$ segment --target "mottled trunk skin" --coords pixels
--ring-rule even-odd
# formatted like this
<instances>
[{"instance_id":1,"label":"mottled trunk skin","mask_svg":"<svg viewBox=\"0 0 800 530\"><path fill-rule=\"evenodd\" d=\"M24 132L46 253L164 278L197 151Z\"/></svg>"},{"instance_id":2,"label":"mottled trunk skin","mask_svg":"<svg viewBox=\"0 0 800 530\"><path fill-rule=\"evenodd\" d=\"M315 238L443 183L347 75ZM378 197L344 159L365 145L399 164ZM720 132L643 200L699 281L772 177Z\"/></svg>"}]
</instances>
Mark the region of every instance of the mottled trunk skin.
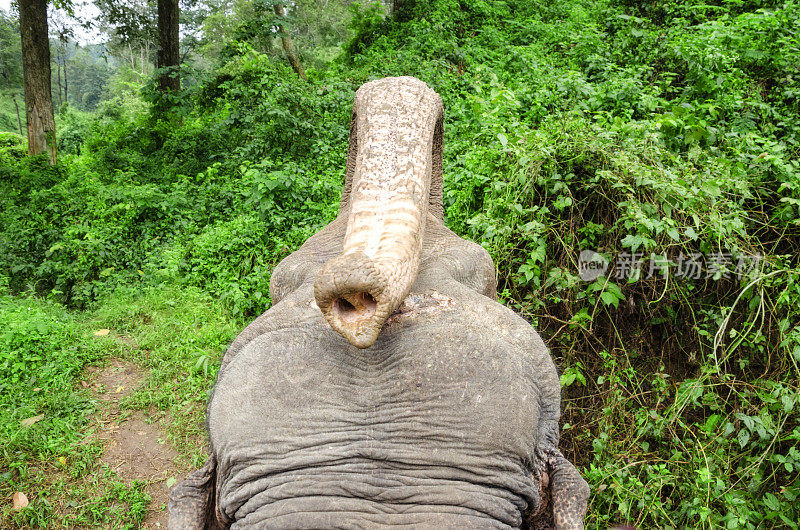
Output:
<instances>
[{"instance_id":1,"label":"mottled trunk skin","mask_svg":"<svg viewBox=\"0 0 800 530\"><path fill-rule=\"evenodd\" d=\"M373 344L386 320L407 296L418 274L422 242L424 238L433 170L432 148L437 127L441 130L442 104L438 95L422 83L399 83L395 80L379 80L365 85L357 91L353 120L356 145L351 146L351 156L355 155L354 166L346 190L346 200L339 214L348 216L342 255L327 262L318 273L315 282L315 295L318 306L331 326L355 346L365 349Z\"/></svg>"}]
</instances>

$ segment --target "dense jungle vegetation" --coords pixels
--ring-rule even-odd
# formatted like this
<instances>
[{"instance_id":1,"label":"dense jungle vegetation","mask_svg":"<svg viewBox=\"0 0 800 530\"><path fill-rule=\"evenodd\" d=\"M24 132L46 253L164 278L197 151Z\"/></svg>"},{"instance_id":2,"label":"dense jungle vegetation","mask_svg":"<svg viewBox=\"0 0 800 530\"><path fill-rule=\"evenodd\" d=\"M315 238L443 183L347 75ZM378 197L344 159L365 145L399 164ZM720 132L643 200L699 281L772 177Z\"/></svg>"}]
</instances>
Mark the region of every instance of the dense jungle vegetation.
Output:
<instances>
[{"instance_id":1,"label":"dense jungle vegetation","mask_svg":"<svg viewBox=\"0 0 800 530\"><path fill-rule=\"evenodd\" d=\"M180 92L159 92L141 40L127 41L108 24L105 46L53 40L53 50L63 46L66 73L89 80L57 107L58 165L27 155L12 105L13 82L0 96L0 207L0 498L27 491L32 504L19 512L3 501L0 526L141 525L148 499L142 484L97 471L102 444L85 436L97 403L81 384L84 368L125 356L147 369L147 383L124 404L128 409L154 411L167 419L169 440L192 467L202 461L204 404L224 348L243 326L270 306L268 283L274 266L335 216L343 178L353 94L362 83L382 76L415 75L441 94L445 105L445 203L447 224L460 235L484 245L496 262L501 300L527 318L551 346L564 386L562 449L591 485L588 528L798 528L800 509L800 6L797 0L568 0L554 1L408 0L393 11L378 3L296 2L282 22L292 36L309 80L298 77L282 54L270 0L226 0L187 14ZM610 262L605 273L585 281L579 271L579 255L592 249ZM0 28L0 58L13 65L20 44ZM138 349L92 333L101 327L136 338ZM0 27L14 29L15 14L5 14Z\"/></svg>"}]
</instances>

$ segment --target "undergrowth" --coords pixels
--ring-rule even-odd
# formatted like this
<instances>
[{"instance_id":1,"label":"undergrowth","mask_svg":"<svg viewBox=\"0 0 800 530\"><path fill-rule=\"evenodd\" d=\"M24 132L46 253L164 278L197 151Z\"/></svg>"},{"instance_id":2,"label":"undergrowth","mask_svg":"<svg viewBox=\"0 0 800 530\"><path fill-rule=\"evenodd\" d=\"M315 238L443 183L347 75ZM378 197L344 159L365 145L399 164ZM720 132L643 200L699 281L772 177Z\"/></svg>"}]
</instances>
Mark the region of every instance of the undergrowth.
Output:
<instances>
[{"instance_id":1,"label":"undergrowth","mask_svg":"<svg viewBox=\"0 0 800 530\"><path fill-rule=\"evenodd\" d=\"M0 497L9 498L16 492L25 492L31 504L18 514L7 504L0 509L0 527L54 527L67 526L137 528L144 521L150 501L143 481L123 481L99 459L103 449L98 433L105 428L95 420L101 406L84 386L88 367L103 365L110 357L127 360L149 370L145 382L120 404L124 411L143 410L151 420L167 416L168 438L185 460L183 468L199 467L205 461L204 408L223 351L241 326L217 301L190 288L121 287L107 294L95 309L78 313L65 309L62 305L33 298L0 298L0 323L5 331L0 337L0 460ZM95 336L95 330L110 329L109 335Z\"/></svg>"},{"instance_id":2,"label":"undergrowth","mask_svg":"<svg viewBox=\"0 0 800 530\"><path fill-rule=\"evenodd\" d=\"M144 482L121 482L110 470L98 468L98 459L103 447L93 435L97 428L91 418L98 406L80 382L86 366L99 363L115 351L114 343L100 341L92 335L82 315L76 315L57 304L30 298L2 298L0 303L0 393L0 496L9 500L16 492L26 493L30 505L17 514L7 502L0 509L0 526L4 528L17 527L52 527L55 521L68 526L93 526L101 524L132 528L143 520L149 498L144 491Z\"/></svg>"}]
</instances>

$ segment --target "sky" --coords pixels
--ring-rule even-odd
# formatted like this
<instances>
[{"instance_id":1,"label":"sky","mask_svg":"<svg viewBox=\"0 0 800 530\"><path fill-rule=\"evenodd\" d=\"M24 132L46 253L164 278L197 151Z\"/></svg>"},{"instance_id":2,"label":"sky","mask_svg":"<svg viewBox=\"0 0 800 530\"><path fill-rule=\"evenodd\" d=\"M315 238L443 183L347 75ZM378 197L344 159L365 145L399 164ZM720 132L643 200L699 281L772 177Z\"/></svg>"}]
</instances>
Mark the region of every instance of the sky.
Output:
<instances>
[{"instance_id":1,"label":"sky","mask_svg":"<svg viewBox=\"0 0 800 530\"><path fill-rule=\"evenodd\" d=\"M104 38L98 31L81 27L77 22L69 21L72 27L77 41L83 45L102 42ZM99 13L95 5L89 0L74 0L75 12L76 16L82 21L91 20L95 20ZM7 13L12 13L12 0L0 0L0 8ZM55 14L63 19L69 18L63 12ZM53 17L51 5L48 10L48 16ZM16 16L16 8L13 11Z\"/></svg>"}]
</instances>

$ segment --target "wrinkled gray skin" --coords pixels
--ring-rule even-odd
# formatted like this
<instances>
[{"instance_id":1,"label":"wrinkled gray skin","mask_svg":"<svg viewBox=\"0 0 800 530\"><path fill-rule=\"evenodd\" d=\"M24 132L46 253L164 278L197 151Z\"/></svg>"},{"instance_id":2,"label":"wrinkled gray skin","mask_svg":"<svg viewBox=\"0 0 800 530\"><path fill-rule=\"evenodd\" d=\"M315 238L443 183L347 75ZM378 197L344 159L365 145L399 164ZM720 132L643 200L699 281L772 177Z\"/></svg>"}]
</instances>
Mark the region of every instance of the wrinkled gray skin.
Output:
<instances>
[{"instance_id":1,"label":"wrinkled gray skin","mask_svg":"<svg viewBox=\"0 0 800 530\"><path fill-rule=\"evenodd\" d=\"M424 83L412 78L390 78L366 84L356 96L346 183L339 217L276 267L271 284L273 307L247 327L227 351L207 411L212 454L205 467L171 490L169 529L222 528L367 528L386 525L427 528L582 528L589 490L577 471L559 452L560 387L556 369L543 341L523 319L495 301L495 269L484 248L455 236L442 222L441 185L441 101ZM393 207L357 201L400 201L405 196L408 211L425 217L383 231L380 216L366 223L385 241L410 241L409 247L387 256L359 244L353 212L377 207L390 227ZM366 189L397 177L386 193ZM367 170L387 173L370 181ZM340 319L336 309L351 313ZM370 129L373 122L389 129Z\"/></svg>"}]
</instances>

